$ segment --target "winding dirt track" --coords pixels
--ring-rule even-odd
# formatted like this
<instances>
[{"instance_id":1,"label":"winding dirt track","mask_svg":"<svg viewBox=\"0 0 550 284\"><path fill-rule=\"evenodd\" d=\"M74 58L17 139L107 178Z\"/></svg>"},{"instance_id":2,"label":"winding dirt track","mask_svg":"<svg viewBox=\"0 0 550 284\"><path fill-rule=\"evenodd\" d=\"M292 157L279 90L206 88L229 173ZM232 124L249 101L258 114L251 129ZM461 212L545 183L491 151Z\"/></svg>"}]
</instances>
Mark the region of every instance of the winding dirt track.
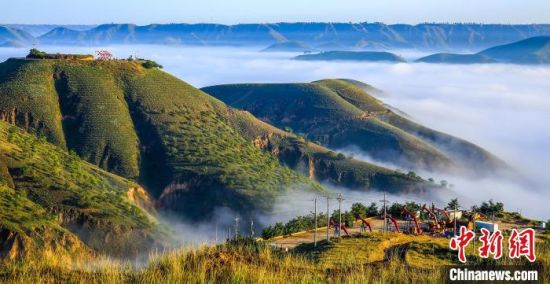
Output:
<instances>
[{"instance_id":1,"label":"winding dirt track","mask_svg":"<svg viewBox=\"0 0 550 284\"><path fill-rule=\"evenodd\" d=\"M288 236L284 236L273 238L271 242L280 248L285 249L290 249L295 247L303 243L310 243L314 242L314 230L307 231L299 232ZM367 221L371 224L373 231L382 231L383 227L383 220L381 219L368 218ZM327 227L322 227L317 229L317 241L325 240L327 235ZM360 233L360 222L356 222L352 228L346 228L350 234L356 234ZM399 221L398 223L401 229L405 229L408 222L404 221ZM336 236L334 232L334 228L329 228L329 236L332 237ZM393 224L391 224L391 229L394 230ZM345 234L342 230L342 235L346 235ZM368 233L368 227L367 230Z\"/></svg>"}]
</instances>

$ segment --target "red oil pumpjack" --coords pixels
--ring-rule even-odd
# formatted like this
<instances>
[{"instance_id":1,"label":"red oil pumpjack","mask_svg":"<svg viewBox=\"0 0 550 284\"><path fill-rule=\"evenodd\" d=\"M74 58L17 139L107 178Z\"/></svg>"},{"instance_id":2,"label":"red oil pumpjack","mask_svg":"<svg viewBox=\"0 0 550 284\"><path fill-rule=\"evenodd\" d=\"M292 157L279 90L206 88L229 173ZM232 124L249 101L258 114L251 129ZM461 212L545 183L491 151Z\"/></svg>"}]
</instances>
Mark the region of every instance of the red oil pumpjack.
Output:
<instances>
[{"instance_id":1,"label":"red oil pumpjack","mask_svg":"<svg viewBox=\"0 0 550 284\"><path fill-rule=\"evenodd\" d=\"M409 216L413 221L415 225L415 229L414 234L418 235L421 234L422 234L422 230L419 225L418 222L417 217L416 219L416 214L412 214L406 207L407 206L403 206L402 211L402 213Z\"/></svg>"},{"instance_id":2,"label":"red oil pumpjack","mask_svg":"<svg viewBox=\"0 0 550 284\"><path fill-rule=\"evenodd\" d=\"M426 204L425 203L422 207L422 210L427 212L429 215L432 220L433 218L433 222L430 222L429 227L430 227L430 231L435 233L439 233L445 228L444 224L440 224L436 215L433 211L427 208Z\"/></svg>"},{"instance_id":3,"label":"red oil pumpjack","mask_svg":"<svg viewBox=\"0 0 550 284\"><path fill-rule=\"evenodd\" d=\"M361 220L362 224L363 225L369 228L369 231L372 232L372 228L369 222L362 218L363 217L359 214L356 214L355 217L356 222L357 220Z\"/></svg>"},{"instance_id":4,"label":"red oil pumpjack","mask_svg":"<svg viewBox=\"0 0 550 284\"><path fill-rule=\"evenodd\" d=\"M394 224L396 232L398 232L399 234L400 230L396 219L390 215L387 215L387 216L391 221Z\"/></svg>"},{"instance_id":5,"label":"red oil pumpjack","mask_svg":"<svg viewBox=\"0 0 550 284\"><path fill-rule=\"evenodd\" d=\"M344 224L340 224L338 227L338 224L335 223L333 219L330 219L330 227L334 227L335 228L340 227L340 229L344 231L347 236L349 236L349 233L346 228Z\"/></svg>"},{"instance_id":6,"label":"red oil pumpjack","mask_svg":"<svg viewBox=\"0 0 550 284\"><path fill-rule=\"evenodd\" d=\"M446 210L440 209L433 207L434 210L440 213L444 216L445 216L446 220L445 222L441 221L440 220L440 224L443 223L444 223L445 228L449 229L450 228L454 228L454 219L452 219L449 215Z\"/></svg>"}]
</instances>

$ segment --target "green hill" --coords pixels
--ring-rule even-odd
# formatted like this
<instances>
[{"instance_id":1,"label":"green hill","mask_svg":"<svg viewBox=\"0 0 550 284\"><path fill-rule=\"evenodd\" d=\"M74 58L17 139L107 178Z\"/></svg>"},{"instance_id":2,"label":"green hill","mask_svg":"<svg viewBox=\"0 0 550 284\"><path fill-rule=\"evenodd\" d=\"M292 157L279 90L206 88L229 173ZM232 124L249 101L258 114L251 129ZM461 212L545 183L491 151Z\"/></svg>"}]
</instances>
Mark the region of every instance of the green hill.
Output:
<instances>
[{"instance_id":1,"label":"green hill","mask_svg":"<svg viewBox=\"0 0 550 284\"><path fill-rule=\"evenodd\" d=\"M398 193L409 192L420 192L435 187L417 176L410 176L393 170L357 160L335 152L300 136L283 131L257 119L248 112L232 110L240 115L230 115L233 124L240 133L253 142L255 146L268 152L278 158L280 162L300 173L307 176L312 180L329 183L333 185L364 191L375 189Z\"/></svg>"},{"instance_id":2,"label":"green hill","mask_svg":"<svg viewBox=\"0 0 550 284\"><path fill-rule=\"evenodd\" d=\"M356 61L379 62L406 62L406 60L399 56L392 53L386 52L360 51L328 51L315 54L308 54L300 55L293 58L297 60L320 61Z\"/></svg>"},{"instance_id":3,"label":"green hill","mask_svg":"<svg viewBox=\"0 0 550 284\"><path fill-rule=\"evenodd\" d=\"M368 190L375 188L393 191L422 191L432 186L416 176L410 176L349 158L262 122L247 112L234 110L215 98L156 68L144 68L141 61L22 60L10 59L0 65L0 119L19 126L38 136L43 136L50 142L63 149L72 151L85 160L115 174L138 181L157 200L159 209L173 211L191 220L208 219L217 207L227 207L244 214L270 210L276 197L290 190L322 190L316 181L327 182L355 189Z\"/></svg>"},{"instance_id":4,"label":"green hill","mask_svg":"<svg viewBox=\"0 0 550 284\"><path fill-rule=\"evenodd\" d=\"M42 138L38 139L19 128L0 121L0 259L16 259L21 258L36 259L47 253L59 253L76 257L80 254L89 255L95 251L117 256L136 255L163 243L163 237L153 216L139 207L150 208L149 197L136 183L106 172L47 142Z\"/></svg>"},{"instance_id":5,"label":"green hill","mask_svg":"<svg viewBox=\"0 0 550 284\"><path fill-rule=\"evenodd\" d=\"M0 64L0 119L13 123L37 135L43 135L51 142L63 148L74 151L82 158L109 171L122 176L135 179L144 185L159 202L162 208L174 210L192 219L208 217L216 206L224 206L243 212L269 208L275 196L295 187L315 189L319 188L304 177L281 165L273 156L260 150L232 127L227 107L221 102L212 98L182 81L156 68L147 69L142 66L142 62L116 61L38 60L18 60L12 59Z\"/></svg>"},{"instance_id":6,"label":"green hill","mask_svg":"<svg viewBox=\"0 0 550 284\"><path fill-rule=\"evenodd\" d=\"M432 63L439 63L462 64L467 64L488 63L493 63L497 62L496 60L484 55L480 54L462 54L440 53L435 54L420 58L415 62Z\"/></svg>"},{"instance_id":7,"label":"green hill","mask_svg":"<svg viewBox=\"0 0 550 284\"><path fill-rule=\"evenodd\" d=\"M533 64L550 63L550 36L538 36L519 41L509 44L497 46L484 50L478 53L480 55L487 56L502 62L524 64Z\"/></svg>"},{"instance_id":8,"label":"green hill","mask_svg":"<svg viewBox=\"0 0 550 284\"><path fill-rule=\"evenodd\" d=\"M324 80L311 83L293 84L243 84L212 86L202 90L220 99L230 105L250 112L257 117L280 128L291 128L297 133L301 133L309 139L331 148L342 148L350 146L356 146L378 160L397 164L412 169L447 170L460 170L476 173L496 170L505 166L502 162L486 151L466 141L429 129L400 116L389 109L380 101L355 84L341 80Z\"/></svg>"}]
</instances>

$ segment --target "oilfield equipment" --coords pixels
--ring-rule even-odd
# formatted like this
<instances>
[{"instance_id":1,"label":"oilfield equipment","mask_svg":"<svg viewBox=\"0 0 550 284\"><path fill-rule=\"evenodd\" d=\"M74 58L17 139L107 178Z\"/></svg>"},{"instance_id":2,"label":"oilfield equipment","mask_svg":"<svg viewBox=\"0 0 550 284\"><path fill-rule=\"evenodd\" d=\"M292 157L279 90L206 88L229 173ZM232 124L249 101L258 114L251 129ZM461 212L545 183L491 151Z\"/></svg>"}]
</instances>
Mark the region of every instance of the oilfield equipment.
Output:
<instances>
[{"instance_id":1,"label":"oilfield equipment","mask_svg":"<svg viewBox=\"0 0 550 284\"><path fill-rule=\"evenodd\" d=\"M492 233L500 229L497 223L488 221L487 216L479 212L463 210L458 210L457 206L443 209L437 208L432 202L431 206L412 203L399 206L400 212L396 212L393 207L389 213L387 205L380 209L377 217L365 218L359 213L354 214L351 222L349 212L341 212L343 196L339 194L337 198L323 197L326 201L326 219L328 226L319 228L318 219L318 197L308 201L313 201L313 220L310 228L278 236L277 239L282 239L294 235L298 243L303 243L310 238L313 245L317 246L321 235L326 232L326 243L331 242L331 238L349 237L353 234L362 234L371 233L376 231L411 234L416 235L428 235L434 237L443 237L448 238L457 234L462 226L470 230L486 229ZM336 199L338 202L336 210L330 215L329 199ZM239 236L238 225L239 219L238 215L235 220L234 236ZM381 201L385 206L388 202L384 193L384 197ZM250 226L251 236L254 229L252 220ZM345 225L351 223L350 227ZM365 210L363 214L369 212Z\"/></svg>"},{"instance_id":2,"label":"oilfield equipment","mask_svg":"<svg viewBox=\"0 0 550 284\"><path fill-rule=\"evenodd\" d=\"M399 232L401 232L397 221L395 218L390 215L387 215L387 218L390 219L390 220L393 224L395 228L395 232L401 233Z\"/></svg>"},{"instance_id":3,"label":"oilfield equipment","mask_svg":"<svg viewBox=\"0 0 550 284\"><path fill-rule=\"evenodd\" d=\"M404 214L414 222L415 226L410 232L415 234L416 235L422 234L422 230L419 225L416 214L411 213L407 208L406 206L403 206L402 210L402 214Z\"/></svg>"},{"instance_id":4,"label":"oilfield equipment","mask_svg":"<svg viewBox=\"0 0 550 284\"><path fill-rule=\"evenodd\" d=\"M368 227L370 232L372 232L372 228L370 223L363 218L362 217L360 214L356 214L355 217L355 221L361 220L361 228L364 228ZM363 232L367 230L361 230Z\"/></svg>"},{"instance_id":5,"label":"oilfield equipment","mask_svg":"<svg viewBox=\"0 0 550 284\"><path fill-rule=\"evenodd\" d=\"M336 232L338 236L340 236L340 232L343 231L344 231L347 236L351 235L349 233L349 232L346 227L345 224L337 224L332 218L330 219L329 228L335 228L335 232Z\"/></svg>"}]
</instances>

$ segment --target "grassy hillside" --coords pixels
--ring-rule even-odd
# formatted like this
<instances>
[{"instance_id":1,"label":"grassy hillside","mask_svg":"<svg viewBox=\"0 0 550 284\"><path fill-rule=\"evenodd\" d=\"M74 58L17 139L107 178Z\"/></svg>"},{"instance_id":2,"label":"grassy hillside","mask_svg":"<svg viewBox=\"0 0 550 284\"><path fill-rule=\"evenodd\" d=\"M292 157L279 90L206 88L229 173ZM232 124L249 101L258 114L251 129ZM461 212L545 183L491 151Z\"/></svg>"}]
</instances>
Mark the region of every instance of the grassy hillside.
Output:
<instances>
[{"instance_id":1,"label":"grassy hillside","mask_svg":"<svg viewBox=\"0 0 550 284\"><path fill-rule=\"evenodd\" d=\"M457 138L426 128L398 115L386 107L382 102L370 95L358 83L342 80L324 80L305 84L246 84L211 86L202 90L222 100L230 105L250 112L259 118L280 128L289 128L311 140L331 148L342 148L355 145L376 159L396 164L413 169L425 169L452 170L456 169L495 170L503 165L499 160L479 147Z\"/></svg>"},{"instance_id":2,"label":"grassy hillside","mask_svg":"<svg viewBox=\"0 0 550 284\"><path fill-rule=\"evenodd\" d=\"M39 139L14 126L0 121L0 185L2 194L0 196L0 241L2 249L10 252L6 255L10 260L39 252L43 249L54 251L58 250L79 251L93 250L113 255L130 255L142 252L162 241L155 220L151 216L136 205L136 200L147 200L145 193L139 194L139 186L135 183L109 173L80 160L76 155L67 153L62 149L46 142L44 138Z\"/></svg>"},{"instance_id":3,"label":"grassy hillside","mask_svg":"<svg viewBox=\"0 0 550 284\"><path fill-rule=\"evenodd\" d=\"M351 61L384 62L406 62L406 60L399 56L392 53L386 52L352 51L328 51L315 54L308 54L300 55L293 58L297 60L320 61Z\"/></svg>"},{"instance_id":4,"label":"grassy hillside","mask_svg":"<svg viewBox=\"0 0 550 284\"><path fill-rule=\"evenodd\" d=\"M248 112L230 109L226 116L230 118L230 123L245 137L253 142L255 146L268 152L278 158L280 162L314 180L352 189L363 190L381 189L397 193L410 192L422 192L434 186L418 177L412 177L400 172L351 158L335 152L298 135L283 131L257 119Z\"/></svg>"},{"instance_id":5,"label":"grassy hillside","mask_svg":"<svg viewBox=\"0 0 550 284\"><path fill-rule=\"evenodd\" d=\"M92 271L76 266L71 269L58 265L43 263L30 267L13 268L4 274L0 265L0 281L16 280L27 282L66 280L72 282L99 283L333 283L443 283L446 277L443 273L442 265L456 264L456 252L451 252L448 247L448 239L423 236L400 235L392 233L386 234L375 233L334 240L329 244L320 241L317 249L308 244L286 253L264 243L255 243L249 240L236 241L213 247L204 247L188 251L174 252L159 256L143 268L137 269L127 268L110 263L105 264ZM548 268L550 253L550 244L546 235L537 240L537 262L534 266L542 266L540 277L541 283L547 283L549 278ZM497 263L512 265L525 264L525 259L511 261L504 257ZM490 263L490 260L482 260L469 257L469 264ZM471 244L467 251L469 256L474 252Z\"/></svg>"},{"instance_id":6,"label":"grassy hillside","mask_svg":"<svg viewBox=\"0 0 550 284\"><path fill-rule=\"evenodd\" d=\"M76 152L83 159L121 176L138 180L158 199L162 208L176 211L191 219L207 218L215 207L225 206L244 213L259 209L268 210L276 196L286 191L296 188L315 190L321 189L305 177L281 165L276 158L256 147L251 140L235 129L228 109L224 104L176 78L156 68L145 69L141 62L133 61L21 60L12 59L0 64L0 119L17 125L39 136L45 136L47 140L62 148Z\"/></svg>"}]
</instances>

